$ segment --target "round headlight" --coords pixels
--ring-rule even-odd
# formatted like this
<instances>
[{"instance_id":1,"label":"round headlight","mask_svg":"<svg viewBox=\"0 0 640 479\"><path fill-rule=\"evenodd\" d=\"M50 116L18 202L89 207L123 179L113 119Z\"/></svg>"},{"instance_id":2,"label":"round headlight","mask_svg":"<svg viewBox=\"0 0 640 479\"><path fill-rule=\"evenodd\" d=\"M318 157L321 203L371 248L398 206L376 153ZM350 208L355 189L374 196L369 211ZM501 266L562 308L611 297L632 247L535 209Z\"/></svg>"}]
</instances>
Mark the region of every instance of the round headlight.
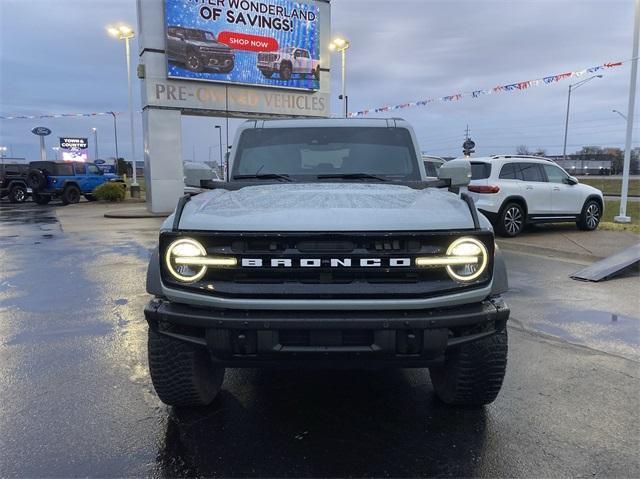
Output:
<instances>
[{"instance_id":1,"label":"round headlight","mask_svg":"<svg viewBox=\"0 0 640 479\"><path fill-rule=\"evenodd\" d=\"M463 282L471 281L479 277L486 269L488 262L488 255L486 247L483 243L473 238L460 238L451 243L446 253L447 257L460 259L460 264L452 265L447 265L446 269L451 278Z\"/></svg>"},{"instance_id":2,"label":"round headlight","mask_svg":"<svg viewBox=\"0 0 640 479\"><path fill-rule=\"evenodd\" d=\"M198 241L191 239L183 238L175 241L168 246L165 256L165 263L170 274L176 279L183 282L194 282L199 280L205 275L207 268L205 265L193 264L185 264L179 260L181 259L196 258L200 257L204 258L208 255L205 249Z\"/></svg>"}]
</instances>

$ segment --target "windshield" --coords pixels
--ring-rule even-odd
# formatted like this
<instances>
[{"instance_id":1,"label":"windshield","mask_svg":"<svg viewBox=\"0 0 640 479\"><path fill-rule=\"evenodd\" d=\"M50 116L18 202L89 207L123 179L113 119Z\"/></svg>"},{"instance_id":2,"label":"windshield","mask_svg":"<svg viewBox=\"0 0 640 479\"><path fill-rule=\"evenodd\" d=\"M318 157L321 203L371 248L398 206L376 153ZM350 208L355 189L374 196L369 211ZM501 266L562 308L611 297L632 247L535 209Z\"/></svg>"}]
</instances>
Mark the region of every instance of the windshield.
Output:
<instances>
[{"instance_id":1,"label":"windshield","mask_svg":"<svg viewBox=\"0 0 640 479\"><path fill-rule=\"evenodd\" d=\"M187 38L194 40L205 41L205 40L210 41L216 41L216 38L214 34L210 32L198 30L186 30Z\"/></svg>"},{"instance_id":2,"label":"windshield","mask_svg":"<svg viewBox=\"0 0 640 479\"><path fill-rule=\"evenodd\" d=\"M245 130L240 137L232 171L234 179L249 180L251 176L261 176L265 179L271 179L269 175L286 175L292 179L298 179L306 181L324 181L349 175L351 180L363 181L380 179L402 181L417 181L421 179L414 147L409 131L403 128L355 127L318 127L314 128L270 128Z\"/></svg>"}]
</instances>

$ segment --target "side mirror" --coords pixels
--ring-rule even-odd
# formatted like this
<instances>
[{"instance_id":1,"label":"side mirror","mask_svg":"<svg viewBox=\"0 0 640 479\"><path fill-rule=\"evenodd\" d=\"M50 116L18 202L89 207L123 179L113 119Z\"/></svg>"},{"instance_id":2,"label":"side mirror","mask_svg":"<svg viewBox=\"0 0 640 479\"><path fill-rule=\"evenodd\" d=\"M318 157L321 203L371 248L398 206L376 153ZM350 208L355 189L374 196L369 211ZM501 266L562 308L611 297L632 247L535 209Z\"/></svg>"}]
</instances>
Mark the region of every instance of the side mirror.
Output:
<instances>
[{"instance_id":1,"label":"side mirror","mask_svg":"<svg viewBox=\"0 0 640 479\"><path fill-rule=\"evenodd\" d=\"M465 159L455 159L457 160L452 160L445 163L438 169L438 179L448 182L450 188L458 188L462 186L466 186L470 183L471 177L471 163Z\"/></svg>"},{"instance_id":2,"label":"side mirror","mask_svg":"<svg viewBox=\"0 0 640 479\"><path fill-rule=\"evenodd\" d=\"M579 181L576 177L572 176L569 176L566 181L568 185L575 185L579 183Z\"/></svg>"}]
</instances>

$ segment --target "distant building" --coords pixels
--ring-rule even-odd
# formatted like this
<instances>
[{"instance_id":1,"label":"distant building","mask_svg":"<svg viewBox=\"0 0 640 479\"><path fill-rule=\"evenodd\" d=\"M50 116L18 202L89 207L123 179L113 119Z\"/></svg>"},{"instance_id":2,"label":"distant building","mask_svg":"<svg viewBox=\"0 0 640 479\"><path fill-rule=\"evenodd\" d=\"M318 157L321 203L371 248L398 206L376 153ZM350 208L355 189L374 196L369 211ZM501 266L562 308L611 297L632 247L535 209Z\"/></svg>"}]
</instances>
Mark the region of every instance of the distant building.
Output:
<instances>
[{"instance_id":1,"label":"distant building","mask_svg":"<svg viewBox=\"0 0 640 479\"><path fill-rule=\"evenodd\" d=\"M561 155L546 157L553 160L570 174L575 176L580 175L611 175L615 166L614 164L615 156L606 154L569 154L566 159Z\"/></svg>"}]
</instances>

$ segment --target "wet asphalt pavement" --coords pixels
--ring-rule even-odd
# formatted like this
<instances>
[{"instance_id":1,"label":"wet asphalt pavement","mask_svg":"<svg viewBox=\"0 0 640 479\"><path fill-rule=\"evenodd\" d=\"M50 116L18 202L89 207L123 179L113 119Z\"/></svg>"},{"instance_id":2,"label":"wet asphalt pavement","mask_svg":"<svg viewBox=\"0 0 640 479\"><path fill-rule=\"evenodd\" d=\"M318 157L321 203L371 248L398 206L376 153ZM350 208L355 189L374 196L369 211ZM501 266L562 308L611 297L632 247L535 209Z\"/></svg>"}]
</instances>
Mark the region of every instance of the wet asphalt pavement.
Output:
<instances>
[{"instance_id":1,"label":"wet asphalt pavement","mask_svg":"<svg viewBox=\"0 0 640 479\"><path fill-rule=\"evenodd\" d=\"M398 476L640 477L640 320L638 316L638 277L633 275L598 285L568 280L568 274L584 266L578 263L530 255L506 253L513 289L507 296L513 316L509 331L509 365L502 393L495 403L481 410L448 408L435 400L426 370L371 372L274 372L254 370L228 370L223 391L211 407L178 412L161 404L153 392L146 365L146 324L141 310L148 299L143 286L147 258L156 236L152 231L64 232L56 218L56 207L0 204L0 476L200 476L237 477Z\"/></svg>"}]
</instances>

